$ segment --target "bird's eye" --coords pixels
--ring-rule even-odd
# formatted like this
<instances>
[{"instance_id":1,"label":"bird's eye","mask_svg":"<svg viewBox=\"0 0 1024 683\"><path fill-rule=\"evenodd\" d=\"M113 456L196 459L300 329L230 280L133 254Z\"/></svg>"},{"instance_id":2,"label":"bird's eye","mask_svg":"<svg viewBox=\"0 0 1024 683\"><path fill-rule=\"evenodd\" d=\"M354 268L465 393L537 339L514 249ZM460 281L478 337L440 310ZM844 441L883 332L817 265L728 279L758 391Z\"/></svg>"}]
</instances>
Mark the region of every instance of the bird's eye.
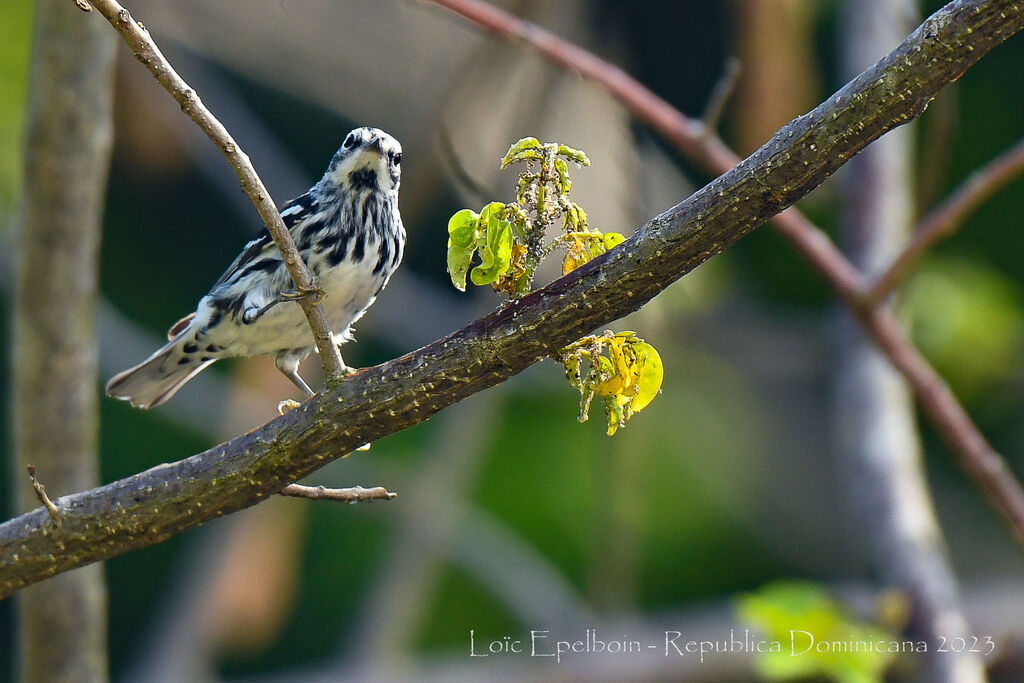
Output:
<instances>
[{"instance_id":1,"label":"bird's eye","mask_svg":"<svg viewBox=\"0 0 1024 683\"><path fill-rule=\"evenodd\" d=\"M392 157L392 161L396 166L401 164L402 158L402 153L400 152L396 152L398 153L393 153Z\"/></svg>"},{"instance_id":2,"label":"bird's eye","mask_svg":"<svg viewBox=\"0 0 1024 683\"><path fill-rule=\"evenodd\" d=\"M349 133L345 139L342 145L343 149L351 149L355 145L356 139L354 133Z\"/></svg>"}]
</instances>

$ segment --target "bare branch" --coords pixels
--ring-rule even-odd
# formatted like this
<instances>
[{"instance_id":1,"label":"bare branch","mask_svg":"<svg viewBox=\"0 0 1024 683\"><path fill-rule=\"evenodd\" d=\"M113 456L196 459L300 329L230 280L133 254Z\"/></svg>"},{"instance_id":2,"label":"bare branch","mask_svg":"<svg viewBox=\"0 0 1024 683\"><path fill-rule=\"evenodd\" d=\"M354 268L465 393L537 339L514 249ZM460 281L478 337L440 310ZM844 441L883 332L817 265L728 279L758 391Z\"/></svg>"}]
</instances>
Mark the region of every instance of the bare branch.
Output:
<instances>
[{"instance_id":1,"label":"bare branch","mask_svg":"<svg viewBox=\"0 0 1024 683\"><path fill-rule=\"evenodd\" d=\"M344 488L327 488L321 485L317 486L309 486L297 484L290 484L280 491L279 495L317 500L327 500L352 504L377 500L390 500L397 497L397 493L388 491L383 487L366 488L359 486Z\"/></svg>"},{"instance_id":2,"label":"bare branch","mask_svg":"<svg viewBox=\"0 0 1024 683\"><path fill-rule=\"evenodd\" d=\"M92 8L86 0L72 0L78 9L84 12L91 12Z\"/></svg>"},{"instance_id":3,"label":"bare branch","mask_svg":"<svg viewBox=\"0 0 1024 683\"><path fill-rule=\"evenodd\" d=\"M197 455L144 472L99 488L59 499L65 524L55 531L42 507L0 525L0 598L54 574L158 542L210 520L257 503L358 446L418 424L448 406L507 379L587 333L636 310L675 281L817 187L860 150L891 129L919 115L935 93L1024 26L1021 6L1009 0L963 1L948 4L890 54L809 113L790 122L753 155L676 206L651 220L620 246L596 258L566 276L411 354L360 372L260 428ZM1024 534L1024 495L1000 459L982 439L966 459L1018 531ZM885 332L876 338L893 342L882 347L905 373L920 381L919 359L900 334L884 327L893 318L871 311L872 326Z\"/></svg>"},{"instance_id":4,"label":"bare branch","mask_svg":"<svg viewBox=\"0 0 1024 683\"><path fill-rule=\"evenodd\" d=\"M913 388L924 410L960 464L982 486L995 506L1007 517L1019 542L1024 543L1024 491L1001 456L988 443L946 384L909 341L892 315L883 309L866 307L861 295L862 275L840 252L826 234L793 207L774 215L770 222L824 278L840 298L854 310L862 326ZM725 173L741 164L735 153L698 121L692 120L614 65L530 23L479 0L429 0L506 39L522 41L552 61L600 84L636 117L678 147L683 153L713 173ZM938 40L938 35L951 27L939 25L949 20L963 27L972 15L994 12L989 29L999 33L1021 19L1021 5L1001 1L961 0L951 3L924 22L891 57L913 43L920 52L933 52L956 63L971 59L972 46L958 37L951 44ZM862 93L896 85L888 76L872 83L865 79L878 76L874 67L859 75L832 98L839 105L847 91ZM889 91L899 97L914 97L931 82L928 76L919 83L907 81ZM787 125L774 138L787 133L797 122L819 122L819 108ZM900 120L885 123L893 128L919 115L922 110L908 109L900 113ZM763 183L756 193L788 195L789 187L772 188ZM839 165L851 158L833 146ZM855 135L849 130L836 133L845 136Z\"/></svg>"},{"instance_id":5,"label":"bare branch","mask_svg":"<svg viewBox=\"0 0 1024 683\"><path fill-rule=\"evenodd\" d=\"M915 230L911 241L886 270L863 295L864 305L870 307L880 304L906 277L923 252L930 248L938 241L954 234L968 214L1004 186L1024 171L1024 139L1020 139L1014 146L973 173L944 201L924 218Z\"/></svg>"},{"instance_id":6,"label":"bare branch","mask_svg":"<svg viewBox=\"0 0 1024 683\"><path fill-rule=\"evenodd\" d=\"M92 4L111 24L134 52L137 59L147 67L157 81L178 103L183 111L200 127L223 154L240 180L242 190L250 199L267 228L281 254L297 292L317 292L317 288L288 231L269 193L248 158L225 128L204 105L196 92L178 74L162 54L148 30L115 0L91 0ZM305 314L322 363L328 383L344 376L344 366L338 349L333 340L324 312L316 297L302 296L297 299Z\"/></svg>"}]
</instances>

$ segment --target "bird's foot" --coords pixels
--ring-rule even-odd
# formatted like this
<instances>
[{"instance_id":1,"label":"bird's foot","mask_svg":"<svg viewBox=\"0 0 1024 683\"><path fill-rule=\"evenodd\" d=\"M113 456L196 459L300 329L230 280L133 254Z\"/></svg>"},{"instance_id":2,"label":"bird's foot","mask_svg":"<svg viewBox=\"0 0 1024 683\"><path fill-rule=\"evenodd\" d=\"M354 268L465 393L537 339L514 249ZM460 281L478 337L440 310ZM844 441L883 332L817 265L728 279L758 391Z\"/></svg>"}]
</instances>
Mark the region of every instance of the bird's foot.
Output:
<instances>
[{"instance_id":1,"label":"bird's foot","mask_svg":"<svg viewBox=\"0 0 1024 683\"><path fill-rule=\"evenodd\" d=\"M353 452L363 452L368 451L371 447L372 443L366 443L356 448L354 451L345 454L341 458L346 458L350 456Z\"/></svg>"},{"instance_id":2,"label":"bird's foot","mask_svg":"<svg viewBox=\"0 0 1024 683\"><path fill-rule=\"evenodd\" d=\"M286 413L302 405L301 403L292 399L286 399L279 402L277 406L278 413L283 416Z\"/></svg>"},{"instance_id":3,"label":"bird's foot","mask_svg":"<svg viewBox=\"0 0 1024 683\"><path fill-rule=\"evenodd\" d=\"M295 291L283 293L279 295L280 299L286 301L298 300L303 298L310 297L314 305L318 305L326 298L326 294L321 288L318 279L314 278L311 287L307 288L300 287L296 287Z\"/></svg>"},{"instance_id":4,"label":"bird's foot","mask_svg":"<svg viewBox=\"0 0 1024 683\"><path fill-rule=\"evenodd\" d=\"M318 282L315 279L312 288L296 288L296 291L280 293L275 299L258 309L252 308L245 311L242 319L244 324L249 324L257 320L274 307L282 303L299 300L306 297L311 297L314 305L318 305L326 298L326 294L320 287Z\"/></svg>"}]
</instances>

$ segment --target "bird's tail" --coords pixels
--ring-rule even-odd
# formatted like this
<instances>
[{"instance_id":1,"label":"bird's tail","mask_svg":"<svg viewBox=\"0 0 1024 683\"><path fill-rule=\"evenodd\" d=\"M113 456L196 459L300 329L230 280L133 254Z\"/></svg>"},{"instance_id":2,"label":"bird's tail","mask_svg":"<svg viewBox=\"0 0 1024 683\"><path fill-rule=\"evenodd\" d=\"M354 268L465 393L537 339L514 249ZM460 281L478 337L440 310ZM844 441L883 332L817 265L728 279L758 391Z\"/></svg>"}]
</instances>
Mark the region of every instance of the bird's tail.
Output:
<instances>
[{"instance_id":1,"label":"bird's tail","mask_svg":"<svg viewBox=\"0 0 1024 683\"><path fill-rule=\"evenodd\" d=\"M106 394L111 397L130 401L134 407L146 409L156 407L170 398L190 379L215 360L208 357L200 357L192 334L178 334L174 339L141 363L114 376L106 385Z\"/></svg>"}]
</instances>

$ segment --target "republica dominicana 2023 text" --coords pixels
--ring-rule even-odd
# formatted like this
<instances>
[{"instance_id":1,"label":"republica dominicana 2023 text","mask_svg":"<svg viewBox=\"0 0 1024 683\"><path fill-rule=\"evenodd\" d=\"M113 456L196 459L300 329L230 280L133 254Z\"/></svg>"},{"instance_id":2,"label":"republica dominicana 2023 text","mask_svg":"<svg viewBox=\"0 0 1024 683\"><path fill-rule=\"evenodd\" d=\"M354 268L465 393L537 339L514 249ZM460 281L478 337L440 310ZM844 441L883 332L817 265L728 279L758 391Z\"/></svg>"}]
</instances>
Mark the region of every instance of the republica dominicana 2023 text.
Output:
<instances>
[{"instance_id":1,"label":"republica dominicana 2023 text","mask_svg":"<svg viewBox=\"0 0 1024 683\"><path fill-rule=\"evenodd\" d=\"M640 639L632 638L627 634L610 639L599 636L597 629L586 629L581 638L563 639L553 635L550 630L531 630L521 636L503 635L496 638L488 638L477 634L474 628L469 633L469 656L476 658L498 656L521 656L552 659L559 663L569 657L591 655L625 656L651 654L667 657L694 657L703 663L709 656L739 653L761 654L766 653L781 653L796 657L814 653L884 652L897 653L924 653L929 651L929 643L922 640L894 640L883 638L822 639L807 630L793 629L788 632L788 638L777 640L762 639L748 629L741 631L730 629L727 637L709 639L689 637L680 630L666 630ZM941 638L930 647L937 651L955 653L968 651L988 656L996 649L992 636L971 636L967 638Z\"/></svg>"}]
</instances>

